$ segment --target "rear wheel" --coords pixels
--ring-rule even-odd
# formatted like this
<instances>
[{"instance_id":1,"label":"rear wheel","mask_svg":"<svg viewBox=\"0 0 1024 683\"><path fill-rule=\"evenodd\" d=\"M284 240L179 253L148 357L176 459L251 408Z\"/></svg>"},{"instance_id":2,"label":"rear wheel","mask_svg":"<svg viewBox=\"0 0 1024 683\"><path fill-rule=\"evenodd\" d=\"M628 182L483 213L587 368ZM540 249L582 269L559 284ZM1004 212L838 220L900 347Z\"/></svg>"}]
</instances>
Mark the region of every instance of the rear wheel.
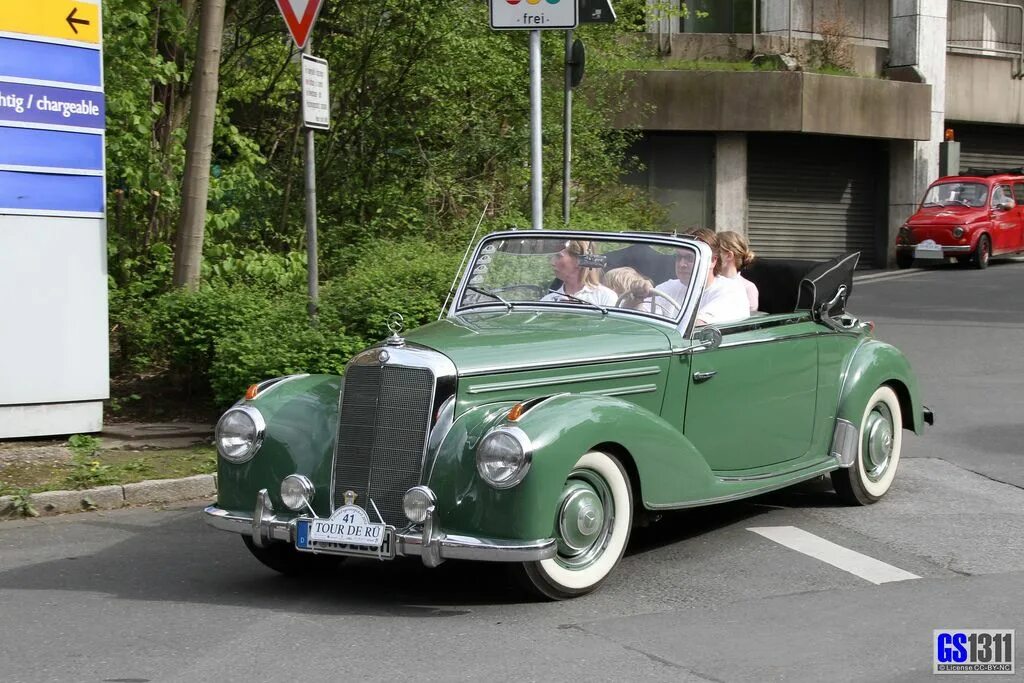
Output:
<instances>
[{"instance_id":1,"label":"rear wheel","mask_svg":"<svg viewBox=\"0 0 1024 683\"><path fill-rule=\"evenodd\" d=\"M896 256L896 263L899 268L902 269L910 268L914 261L913 253L908 251L897 251Z\"/></svg>"},{"instance_id":2,"label":"rear wheel","mask_svg":"<svg viewBox=\"0 0 1024 683\"><path fill-rule=\"evenodd\" d=\"M331 555L325 555L301 552L284 542L272 542L261 548L255 545L250 536L243 535L242 538L247 548L257 560L266 566L282 574L289 576L305 576L324 575L336 570L345 558Z\"/></svg>"},{"instance_id":3,"label":"rear wheel","mask_svg":"<svg viewBox=\"0 0 1024 683\"><path fill-rule=\"evenodd\" d=\"M883 385L876 390L868 401L861 423L857 456L853 467L832 471L831 475L835 491L844 502L850 505L867 505L875 502L887 493L894 479L900 458L902 442L902 415L898 398L891 387Z\"/></svg>"},{"instance_id":4,"label":"rear wheel","mask_svg":"<svg viewBox=\"0 0 1024 683\"><path fill-rule=\"evenodd\" d=\"M626 547L632 525L633 501L629 478L620 462L614 456L593 450L581 457L569 475L559 497L555 523L558 553L551 559L525 563L517 567L519 577L527 588L539 597L552 600L566 599L586 594L600 586L620 560Z\"/></svg>"},{"instance_id":5,"label":"rear wheel","mask_svg":"<svg viewBox=\"0 0 1024 683\"><path fill-rule=\"evenodd\" d=\"M972 256L972 262L975 267L979 269L984 269L988 267L992 251L990 239L988 235L982 235L979 239L977 246Z\"/></svg>"}]
</instances>

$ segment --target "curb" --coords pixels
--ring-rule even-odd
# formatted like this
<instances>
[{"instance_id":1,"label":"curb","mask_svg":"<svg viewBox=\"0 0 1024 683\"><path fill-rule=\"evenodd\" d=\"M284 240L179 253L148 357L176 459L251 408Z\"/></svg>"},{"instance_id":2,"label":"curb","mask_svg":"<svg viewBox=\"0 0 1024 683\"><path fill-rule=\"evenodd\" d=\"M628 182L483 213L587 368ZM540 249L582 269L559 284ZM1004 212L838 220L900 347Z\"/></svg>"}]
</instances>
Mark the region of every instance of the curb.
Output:
<instances>
[{"instance_id":1,"label":"curb","mask_svg":"<svg viewBox=\"0 0 1024 683\"><path fill-rule=\"evenodd\" d=\"M122 485L114 485L82 490L52 491L30 494L28 501L40 516L51 516L59 514L99 510L116 509L132 505L167 503L214 497L217 492L217 482L215 474L204 474L177 479L151 480ZM0 521L20 518L15 509L13 496L1 496L0 501Z\"/></svg>"}]
</instances>

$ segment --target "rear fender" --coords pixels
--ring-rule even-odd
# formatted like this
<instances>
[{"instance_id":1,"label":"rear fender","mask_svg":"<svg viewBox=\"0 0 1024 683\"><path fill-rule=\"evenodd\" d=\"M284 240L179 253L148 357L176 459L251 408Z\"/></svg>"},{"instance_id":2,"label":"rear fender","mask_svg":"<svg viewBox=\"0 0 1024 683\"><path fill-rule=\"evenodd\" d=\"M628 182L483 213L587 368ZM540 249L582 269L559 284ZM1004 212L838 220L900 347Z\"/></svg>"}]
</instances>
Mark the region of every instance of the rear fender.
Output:
<instances>
[{"instance_id":1,"label":"rear fender","mask_svg":"<svg viewBox=\"0 0 1024 683\"><path fill-rule=\"evenodd\" d=\"M848 364L837 410L837 417L848 421L859 430L867 402L878 387L884 384L891 385L899 398L903 415L903 427L919 434L923 432L924 412L916 377L905 356L895 347L875 339L868 339L854 351Z\"/></svg>"},{"instance_id":2,"label":"rear fender","mask_svg":"<svg viewBox=\"0 0 1024 683\"><path fill-rule=\"evenodd\" d=\"M456 420L433 464L428 485L436 492L444 530L507 538L530 539L550 537L553 533L558 499L564 483L579 457L599 444L615 444L629 454L634 469L641 488L633 494L647 504L668 503L705 497L714 479L704 459L678 429L638 405L614 397L564 394L544 400L527 411L514 423L529 436L533 449L531 468L522 483L508 490L493 489L476 474L475 446L489 428L503 424L511 403L482 407Z\"/></svg>"}]
</instances>

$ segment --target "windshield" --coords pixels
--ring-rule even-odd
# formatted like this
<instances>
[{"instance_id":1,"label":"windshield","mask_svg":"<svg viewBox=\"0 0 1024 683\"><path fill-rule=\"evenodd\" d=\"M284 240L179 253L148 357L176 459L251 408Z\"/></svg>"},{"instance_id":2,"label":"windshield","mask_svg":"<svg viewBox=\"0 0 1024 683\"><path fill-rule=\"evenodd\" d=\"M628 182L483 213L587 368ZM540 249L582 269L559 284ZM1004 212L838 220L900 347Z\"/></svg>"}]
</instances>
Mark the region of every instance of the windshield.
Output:
<instances>
[{"instance_id":1,"label":"windshield","mask_svg":"<svg viewBox=\"0 0 1024 683\"><path fill-rule=\"evenodd\" d=\"M693 287L694 273L698 252L696 246L663 244L588 236L587 240L559 237L505 236L486 239L470 266L458 308L498 305L511 309L519 305L573 306L605 311L610 309L623 310L674 321L679 315L687 293Z\"/></svg>"},{"instance_id":2,"label":"windshield","mask_svg":"<svg viewBox=\"0 0 1024 683\"><path fill-rule=\"evenodd\" d=\"M986 184L974 182L951 182L933 185L927 192L921 207L935 207L960 206L976 208L984 207L986 203L988 190Z\"/></svg>"}]
</instances>

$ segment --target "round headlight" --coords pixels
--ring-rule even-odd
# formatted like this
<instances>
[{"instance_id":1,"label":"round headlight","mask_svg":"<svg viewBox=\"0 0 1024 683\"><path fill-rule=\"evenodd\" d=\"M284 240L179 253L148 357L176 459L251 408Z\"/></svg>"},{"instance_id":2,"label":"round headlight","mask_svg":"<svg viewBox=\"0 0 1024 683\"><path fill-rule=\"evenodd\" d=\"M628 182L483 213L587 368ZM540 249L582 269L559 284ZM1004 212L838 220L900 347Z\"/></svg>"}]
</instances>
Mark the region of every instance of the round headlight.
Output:
<instances>
[{"instance_id":1,"label":"round headlight","mask_svg":"<svg viewBox=\"0 0 1024 683\"><path fill-rule=\"evenodd\" d=\"M299 511L303 509L307 506L308 502L312 500L314 492L314 488L312 483L307 477L297 474L293 474L285 477L281 484L280 493L283 504L290 509L294 511Z\"/></svg>"},{"instance_id":2,"label":"round headlight","mask_svg":"<svg viewBox=\"0 0 1024 683\"><path fill-rule=\"evenodd\" d=\"M912 232L908 225L903 225L899 230L898 236L908 239L912 236Z\"/></svg>"},{"instance_id":3,"label":"round headlight","mask_svg":"<svg viewBox=\"0 0 1024 683\"><path fill-rule=\"evenodd\" d=\"M218 421L215 431L215 439L218 452L226 460L236 464L245 462L252 458L261 445L265 431L265 421L258 410L250 406L241 406L229 410Z\"/></svg>"},{"instance_id":4,"label":"round headlight","mask_svg":"<svg viewBox=\"0 0 1024 683\"><path fill-rule=\"evenodd\" d=\"M421 524L426 519L427 511L436 502L436 498L433 492L427 486L417 486L408 490L404 496L403 501L404 514L412 523Z\"/></svg>"},{"instance_id":5,"label":"round headlight","mask_svg":"<svg viewBox=\"0 0 1024 683\"><path fill-rule=\"evenodd\" d=\"M966 231L963 226L956 226L952 231L953 237L958 239L962 237Z\"/></svg>"},{"instance_id":6,"label":"round headlight","mask_svg":"<svg viewBox=\"0 0 1024 683\"><path fill-rule=\"evenodd\" d=\"M528 472L532 457L532 446L526 433L521 428L505 426L494 429L483 437L477 450L476 458L478 474L492 487L502 489L514 486L521 482Z\"/></svg>"}]
</instances>

